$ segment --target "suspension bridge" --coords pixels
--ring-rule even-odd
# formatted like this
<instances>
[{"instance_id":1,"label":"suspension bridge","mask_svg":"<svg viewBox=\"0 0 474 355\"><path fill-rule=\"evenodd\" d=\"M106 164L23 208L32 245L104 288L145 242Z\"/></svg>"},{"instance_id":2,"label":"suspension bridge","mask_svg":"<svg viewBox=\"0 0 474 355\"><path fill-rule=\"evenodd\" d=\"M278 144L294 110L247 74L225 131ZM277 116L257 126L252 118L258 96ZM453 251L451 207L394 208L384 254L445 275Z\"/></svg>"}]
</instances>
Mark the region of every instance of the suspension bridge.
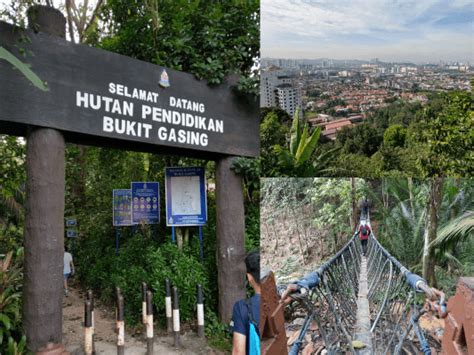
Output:
<instances>
[{"instance_id":1,"label":"suspension bridge","mask_svg":"<svg viewBox=\"0 0 474 355\"><path fill-rule=\"evenodd\" d=\"M290 355L300 354L306 342L323 343L326 354L339 354L343 353L362 354L431 354L431 348L428 339L419 324L420 317L425 311L423 304L426 298L442 314L447 312L443 293L429 286L423 278L409 271L378 242L371 228L369 214L361 216L360 222L368 225L371 231L364 251L357 231L342 248L326 262L300 280L293 282L297 285L296 291L288 294L287 285L277 285L278 295L290 296L292 301L288 311L303 313L305 317L297 338L292 344L289 350ZM317 322L317 332L308 332L313 322ZM274 333L278 331L274 321L273 326ZM277 318L278 310L273 313L273 317ZM284 304L280 303L279 308L285 308ZM267 352L267 354L277 354L277 352ZM265 341L262 346L265 354ZM286 338L284 342L286 354Z\"/></svg>"}]
</instances>

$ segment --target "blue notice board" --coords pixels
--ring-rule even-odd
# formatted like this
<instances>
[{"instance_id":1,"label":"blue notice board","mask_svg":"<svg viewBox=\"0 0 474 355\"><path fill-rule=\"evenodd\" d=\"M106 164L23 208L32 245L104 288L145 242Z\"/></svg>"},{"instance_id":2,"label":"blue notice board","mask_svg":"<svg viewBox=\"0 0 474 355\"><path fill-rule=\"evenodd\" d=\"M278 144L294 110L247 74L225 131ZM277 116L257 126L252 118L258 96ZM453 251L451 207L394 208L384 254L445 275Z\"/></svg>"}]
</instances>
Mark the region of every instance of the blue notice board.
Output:
<instances>
[{"instance_id":1,"label":"blue notice board","mask_svg":"<svg viewBox=\"0 0 474 355\"><path fill-rule=\"evenodd\" d=\"M207 197L206 192L205 169L201 167L169 167L165 169L166 210L166 222L167 226L198 226L205 225L207 221Z\"/></svg>"},{"instance_id":2,"label":"blue notice board","mask_svg":"<svg viewBox=\"0 0 474 355\"><path fill-rule=\"evenodd\" d=\"M77 226L77 220L74 218L67 218L66 221L66 226L69 227L73 227Z\"/></svg>"},{"instance_id":3,"label":"blue notice board","mask_svg":"<svg viewBox=\"0 0 474 355\"><path fill-rule=\"evenodd\" d=\"M67 237L70 238L76 238L77 236L77 230L73 229L67 229L66 234Z\"/></svg>"},{"instance_id":4,"label":"blue notice board","mask_svg":"<svg viewBox=\"0 0 474 355\"><path fill-rule=\"evenodd\" d=\"M159 224L159 182L131 182L132 200L132 224L138 224L142 223L149 224Z\"/></svg>"},{"instance_id":5,"label":"blue notice board","mask_svg":"<svg viewBox=\"0 0 474 355\"><path fill-rule=\"evenodd\" d=\"M113 226L128 226L132 225L131 204L132 198L132 194L130 189L113 189Z\"/></svg>"}]
</instances>

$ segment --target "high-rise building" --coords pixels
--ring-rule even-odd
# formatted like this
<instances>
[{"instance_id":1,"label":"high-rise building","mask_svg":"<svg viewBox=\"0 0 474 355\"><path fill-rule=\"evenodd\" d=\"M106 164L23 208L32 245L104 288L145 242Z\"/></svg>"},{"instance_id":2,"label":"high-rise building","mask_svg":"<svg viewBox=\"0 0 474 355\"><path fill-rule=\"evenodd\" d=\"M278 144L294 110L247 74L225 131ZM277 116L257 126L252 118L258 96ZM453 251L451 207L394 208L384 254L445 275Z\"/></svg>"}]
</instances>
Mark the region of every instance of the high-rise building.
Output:
<instances>
[{"instance_id":1,"label":"high-rise building","mask_svg":"<svg viewBox=\"0 0 474 355\"><path fill-rule=\"evenodd\" d=\"M260 92L260 107L279 107L287 112L292 117L297 108L300 108L302 104L299 89L293 86L291 76L285 75L285 72L276 68L270 68L261 72Z\"/></svg>"},{"instance_id":2,"label":"high-rise building","mask_svg":"<svg viewBox=\"0 0 474 355\"><path fill-rule=\"evenodd\" d=\"M286 111L292 118L298 108L301 108L301 97L298 89L287 83L288 84L281 84L276 87L276 96L277 102L279 107L285 111Z\"/></svg>"}]
</instances>

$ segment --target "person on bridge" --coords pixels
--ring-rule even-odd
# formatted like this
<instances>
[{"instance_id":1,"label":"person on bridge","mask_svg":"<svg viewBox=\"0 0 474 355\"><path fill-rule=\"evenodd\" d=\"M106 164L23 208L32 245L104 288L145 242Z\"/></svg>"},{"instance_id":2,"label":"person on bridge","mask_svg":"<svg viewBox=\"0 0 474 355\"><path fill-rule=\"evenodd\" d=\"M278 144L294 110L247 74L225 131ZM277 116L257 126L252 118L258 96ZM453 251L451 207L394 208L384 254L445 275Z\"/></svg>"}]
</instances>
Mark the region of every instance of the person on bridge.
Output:
<instances>
[{"instance_id":1,"label":"person on bridge","mask_svg":"<svg viewBox=\"0 0 474 355\"><path fill-rule=\"evenodd\" d=\"M249 283L255 292L255 295L248 299L239 301L234 304L231 325L233 336L233 348L232 355L253 355L260 354L260 338L259 334L260 314L260 255L259 251L253 251L248 254L245 259L246 269L246 276ZM258 339L258 345L256 342Z\"/></svg>"},{"instance_id":2,"label":"person on bridge","mask_svg":"<svg viewBox=\"0 0 474 355\"><path fill-rule=\"evenodd\" d=\"M73 275L75 271L74 266L72 254L68 252L67 246L66 248L65 246L64 259L64 266L63 270L64 278L64 290L66 297L68 294L68 278L72 275Z\"/></svg>"},{"instance_id":3,"label":"person on bridge","mask_svg":"<svg viewBox=\"0 0 474 355\"><path fill-rule=\"evenodd\" d=\"M362 246L362 252L365 257L367 247L368 239L371 233L371 231L370 227L367 223L366 221L362 221L359 227L359 231L358 232L359 236Z\"/></svg>"},{"instance_id":4,"label":"person on bridge","mask_svg":"<svg viewBox=\"0 0 474 355\"><path fill-rule=\"evenodd\" d=\"M285 305L291 303L294 299L291 294L298 294L302 296L307 295L310 290L315 287L319 284L320 280L319 276L317 272L311 272L299 280L291 282L284 291L281 296L281 302L285 304Z\"/></svg>"},{"instance_id":5,"label":"person on bridge","mask_svg":"<svg viewBox=\"0 0 474 355\"><path fill-rule=\"evenodd\" d=\"M368 197L364 197L362 201L360 202L359 207L361 211L361 218L367 219L366 218L368 217L369 209L369 202L367 198Z\"/></svg>"}]
</instances>

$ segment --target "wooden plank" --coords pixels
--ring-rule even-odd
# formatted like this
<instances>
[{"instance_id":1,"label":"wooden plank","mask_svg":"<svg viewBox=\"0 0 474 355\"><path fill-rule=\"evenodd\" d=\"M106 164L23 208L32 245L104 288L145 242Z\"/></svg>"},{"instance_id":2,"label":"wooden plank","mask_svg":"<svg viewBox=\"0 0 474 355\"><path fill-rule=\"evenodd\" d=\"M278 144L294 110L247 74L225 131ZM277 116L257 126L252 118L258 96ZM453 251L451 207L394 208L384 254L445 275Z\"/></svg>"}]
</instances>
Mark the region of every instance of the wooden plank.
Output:
<instances>
[{"instance_id":1,"label":"wooden plank","mask_svg":"<svg viewBox=\"0 0 474 355\"><path fill-rule=\"evenodd\" d=\"M31 69L47 84L49 91L42 91L34 86L6 60L0 60L0 133L25 135L27 125L46 127L62 130L69 141L94 145L133 148L137 144L138 150L161 151L207 158L214 155L258 156L259 152L259 128L257 102L235 93L234 85L229 82L213 87L189 74L84 45L73 44L60 38L43 33L37 33L0 22L0 45L10 51L20 60L31 65ZM168 75L170 86L165 88L159 84L164 69ZM100 109L91 109L92 105L100 102ZM125 129L125 133L119 133L121 128ZM172 131L177 135L173 140Z\"/></svg>"}]
</instances>

